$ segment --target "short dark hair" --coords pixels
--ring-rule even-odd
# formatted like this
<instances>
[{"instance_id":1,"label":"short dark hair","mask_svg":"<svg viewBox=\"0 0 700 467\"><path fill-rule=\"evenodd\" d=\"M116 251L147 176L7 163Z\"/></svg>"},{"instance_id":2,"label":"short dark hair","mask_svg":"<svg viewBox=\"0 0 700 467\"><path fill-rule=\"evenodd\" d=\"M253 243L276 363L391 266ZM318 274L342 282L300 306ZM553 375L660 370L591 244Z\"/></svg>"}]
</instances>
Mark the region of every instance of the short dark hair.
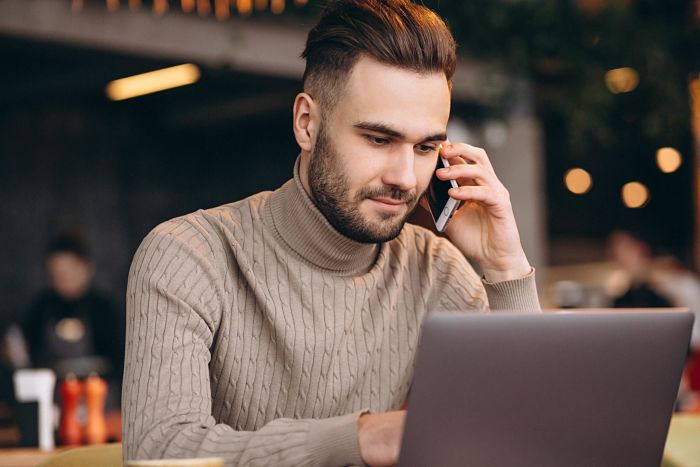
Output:
<instances>
[{"instance_id":1,"label":"short dark hair","mask_svg":"<svg viewBox=\"0 0 700 467\"><path fill-rule=\"evenodd\" d=\"M63 231L56 235L50 240L46 253L46 258L58 253L71 253L86 261L91 260L91 252L89 243L86 236L81 230L75 229L72 229Z\"/></svg>"},{"instance_id":2,"label":"short dark hair","mask_svg":"<svg viewBox=\"0 0 700 467\"><path fill-rule=\"evenodd\" d=\"M361 56L368 56L381 63L411 70L418 73L443 72L450 86L456 66L456 45L453 37L443 20L434 12L428 8L408 0L331 0L325 9L317 25L309 32L302 56L306 61L304 76L304 89L326 109L332 108L347 79L347 75Z\"/></svg>"}]
</instances>

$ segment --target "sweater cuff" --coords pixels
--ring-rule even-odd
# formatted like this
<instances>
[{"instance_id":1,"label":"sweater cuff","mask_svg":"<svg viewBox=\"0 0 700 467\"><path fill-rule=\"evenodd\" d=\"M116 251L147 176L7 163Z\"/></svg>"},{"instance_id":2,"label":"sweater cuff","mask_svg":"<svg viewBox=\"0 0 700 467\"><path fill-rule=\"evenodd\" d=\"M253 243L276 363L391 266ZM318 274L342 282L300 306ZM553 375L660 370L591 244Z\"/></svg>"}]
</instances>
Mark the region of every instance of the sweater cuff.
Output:
<instances>
[{"instance_id":1,"label":"sweater cuff","mask_svg":"<svg viewBox=\"0 0 700 467\"><path fill-rule=\"evenodd\" d=\"M321 466L338 467L350 465L364 466L364 463L361 456L357 432L357 421L360 415L367 411L364 410L349 414L325 419L314 420L310 427L308 435L308 444L313 466Z\"/></svg>"},{"instance_id":2,"label":"sweater cuff","mask_svg":"<svg viewBox=\"0 0 700 467\"><path fill-rule=\"evenodd\" d=\"M482 282L486 291L489 303L491 309L509 310L516 311L541 311L538 297L535 278L535 270L533 267L529 274L522 278L518 279L494 283L489 281L482 277Z\"/></svg>"}]
</instances>

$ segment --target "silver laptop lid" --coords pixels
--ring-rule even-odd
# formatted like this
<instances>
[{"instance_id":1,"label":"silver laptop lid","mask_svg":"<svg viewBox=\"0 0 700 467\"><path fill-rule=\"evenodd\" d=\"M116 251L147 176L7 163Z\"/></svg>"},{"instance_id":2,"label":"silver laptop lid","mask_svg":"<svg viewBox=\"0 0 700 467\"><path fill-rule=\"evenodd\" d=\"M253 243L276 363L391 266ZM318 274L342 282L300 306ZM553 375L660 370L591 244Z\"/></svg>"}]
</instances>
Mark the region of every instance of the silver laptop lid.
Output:
<instances>
[{"instance_id":1,"label":"silver laptop lid","mask_svg":"<svg viewBox=\"0 0 700 467\"><path fill-rule=\"evenodd\" d=\"M609 313L599 311L595 313L490 314L432 313L424 321L399 464L403 466L539 466L656 466L660 464L667 431L689 342L693 316L683 312L649 313Z\"/></svg>"}]
</instances>

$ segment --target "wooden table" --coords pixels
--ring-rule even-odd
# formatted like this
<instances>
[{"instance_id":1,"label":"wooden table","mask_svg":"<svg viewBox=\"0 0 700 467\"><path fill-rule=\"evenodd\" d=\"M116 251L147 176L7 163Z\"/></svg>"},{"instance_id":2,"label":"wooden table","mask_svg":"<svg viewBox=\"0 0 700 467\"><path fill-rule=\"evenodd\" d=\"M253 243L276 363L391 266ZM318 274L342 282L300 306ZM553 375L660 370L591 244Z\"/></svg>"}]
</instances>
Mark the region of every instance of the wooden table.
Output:
<instances>
[{"instance_id":1,"label":"wooden table","mask_svg":"<svg viewBox=\"0 0 700 467\"><path fill-rule=\"evenodd\" d=\"M677 414L672 417L662 463L662 467L700 467L700 414ZM68 448L58 448L54 451L44 452L34 448L15 448L11 449L0 449L0 467L35 467L52 455Z\"/></svg>"},{"instance_id":2,"label":"wooden table","mask_svg":"<svg viewBox=\"0 0 700 467\"><path fill-rule=\"evenodd\" d=\"M34 467L38 465L42 462L61 450L61 447L53 451L41 451L36 448L13 448L11 449L0 449L0 467Z\"/></svg>"}]
</instances>

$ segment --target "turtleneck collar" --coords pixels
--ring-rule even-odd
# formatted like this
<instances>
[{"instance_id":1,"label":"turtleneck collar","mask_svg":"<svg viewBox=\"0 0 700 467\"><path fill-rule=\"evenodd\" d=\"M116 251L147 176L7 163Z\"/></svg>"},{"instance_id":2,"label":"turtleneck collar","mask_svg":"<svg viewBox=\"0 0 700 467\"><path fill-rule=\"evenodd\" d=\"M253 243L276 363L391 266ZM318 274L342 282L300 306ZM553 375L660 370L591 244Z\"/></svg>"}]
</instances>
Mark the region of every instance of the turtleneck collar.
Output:
<instances>
[{"instance_id":1,"label":"turtleneck collar","mask_svg":"<svg viewBox=\"0 0 700 467\"><path fill-rule=\"evenodd\" d=\"M352 275L366 272L372 267L381 245L360 243L339 233L326 219L303 188L299 174L300 156L294 165L294 178L272 193L263 211L264 221L284 244L305 260L320 268L344 275Z\"/></svg>"}]
</instances>

